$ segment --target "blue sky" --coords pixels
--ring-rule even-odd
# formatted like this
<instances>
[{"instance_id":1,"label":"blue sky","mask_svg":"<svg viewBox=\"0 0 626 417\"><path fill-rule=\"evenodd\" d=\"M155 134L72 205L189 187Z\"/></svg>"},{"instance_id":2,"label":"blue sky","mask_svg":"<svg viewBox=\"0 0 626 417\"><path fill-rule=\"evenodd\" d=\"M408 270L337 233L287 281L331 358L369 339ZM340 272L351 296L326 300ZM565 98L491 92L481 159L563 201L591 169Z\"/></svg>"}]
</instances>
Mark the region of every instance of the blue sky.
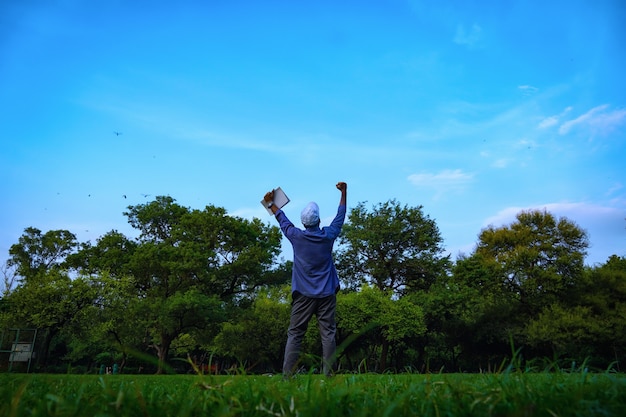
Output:
<instances>
[{"instance_id":1,"label":"blue sky","mask_svg":"<svg viewBox=\"0 0 626 417\"><path fill-rule=\"evenodd\" d=\"M367 208L392 199L409 206L423 205L423 212L436 221L449 254L471 253L483 227L510 224L521 210L538 208L575 222L588 232L591 244L586 264L602 263L612 254L626 256L626 91L624 51L626 8L621 0L517 1L215 1L13 0L0 4L0 165L2 204L0 223L0 262L27 227L71 230L81 242L96 239L113 229L136 236L123 213L127 206L148 202L158 195L171 195L180 205L200 209L209 204L224 207L230 214L276 224L259 203L265 192L280 185L292 200L284 210L295 222L308 201L318 201L324 222L333 218L339 198L336 181L348 182L348 208L365 201Z\"/></svg>"}]
</instances>

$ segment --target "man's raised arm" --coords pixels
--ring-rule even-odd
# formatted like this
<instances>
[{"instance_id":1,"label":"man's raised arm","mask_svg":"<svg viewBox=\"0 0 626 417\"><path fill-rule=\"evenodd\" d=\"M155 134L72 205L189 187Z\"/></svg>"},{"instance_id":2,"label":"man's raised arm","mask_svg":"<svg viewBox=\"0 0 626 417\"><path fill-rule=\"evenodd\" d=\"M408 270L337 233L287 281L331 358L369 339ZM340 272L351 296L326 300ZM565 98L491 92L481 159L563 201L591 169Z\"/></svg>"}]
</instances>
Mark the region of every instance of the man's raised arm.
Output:
<instances>
[{"instance_id":1,"label":"man's raised arm","mask_svg":"<svg viewBox=\"0 0 626 417\"><path fill-rule=\"evenodd\" d=\"M336 184L337 190L338 188L341 192L341 196L339 205L343 205L345 206L347 202L347 183L343 182L339 182Z\"/></svg>"}]
</instances>

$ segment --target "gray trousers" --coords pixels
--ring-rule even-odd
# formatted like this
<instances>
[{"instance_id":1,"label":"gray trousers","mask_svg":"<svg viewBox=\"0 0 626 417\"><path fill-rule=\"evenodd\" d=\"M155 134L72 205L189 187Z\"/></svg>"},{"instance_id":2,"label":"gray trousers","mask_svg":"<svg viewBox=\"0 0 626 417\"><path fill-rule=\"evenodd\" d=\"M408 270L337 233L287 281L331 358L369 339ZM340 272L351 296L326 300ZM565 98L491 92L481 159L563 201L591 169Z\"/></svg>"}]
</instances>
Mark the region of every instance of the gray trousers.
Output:
<instances>
[{"instance_id":1,"label":"gray trousers","mask_svg":"<svg viewBox=\"0 0 626 417\"><path fill-rule=\"evenodd\" d=\"M287 376L292 375L295 371L300 353L302 341L308 327L308 324L313 315L316 315L320 334L322 342L323 356L323 370L325 375L332 375L335 358L336 343L335 339L336 329L335 313L336 307L336 297L334 294L324 298L310 298L296 292L294 292L293 297L290 322L283 366L283 374Z\"/></svg>"}]
</instances>

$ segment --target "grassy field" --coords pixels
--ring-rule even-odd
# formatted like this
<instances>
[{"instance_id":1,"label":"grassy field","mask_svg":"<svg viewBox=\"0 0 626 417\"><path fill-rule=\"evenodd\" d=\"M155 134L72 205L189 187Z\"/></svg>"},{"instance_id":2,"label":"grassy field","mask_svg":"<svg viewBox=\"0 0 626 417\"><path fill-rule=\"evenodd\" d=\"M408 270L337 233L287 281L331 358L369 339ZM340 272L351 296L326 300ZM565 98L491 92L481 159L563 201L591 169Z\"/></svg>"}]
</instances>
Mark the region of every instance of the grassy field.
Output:
<instances>
[{"instance_id":1,"label":"grassy field","mask_svg":"<svg viewBox=\"0 0 626 417\"><path fill-rule=\"evenodd\" d=\"M427 374L377 375L373 374L339 375L329 378L316 375L302 375L286 382L281 376L111 375L0 374L0 416L310 416L482 416L626 416L626 375L610 373L511 373L496 374Z\"/></svg>"}]
</instances>

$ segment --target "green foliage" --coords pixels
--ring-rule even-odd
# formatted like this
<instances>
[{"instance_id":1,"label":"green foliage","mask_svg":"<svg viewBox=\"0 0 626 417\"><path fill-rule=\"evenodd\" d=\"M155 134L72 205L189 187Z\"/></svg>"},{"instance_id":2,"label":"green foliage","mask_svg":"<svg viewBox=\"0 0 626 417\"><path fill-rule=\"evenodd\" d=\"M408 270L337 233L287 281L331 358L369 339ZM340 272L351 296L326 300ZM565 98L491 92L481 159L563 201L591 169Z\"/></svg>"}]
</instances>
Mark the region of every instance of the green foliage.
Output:
<instances>
[{"instance_id":1,"label":"green foliage","mask_svg":"<svg viewBox=\"0 0 626 417\"><path fill-rule=\"evenodd\" d=\"M604 327L602 322L594 319L588 307L578 306L565 308L556 304L545 309L538 318L529 323L526 330L528 337L528 342L532 345L547 345L552 348L554 357L560 357L566 354L568 358L574 358L582 362L590 352L586 349L601 340L609 340L611 329Z\"/></svg>"},{"instance_id":2,"label":"green foliage","mask_svg":"<svg viewBox=\"0 0 626 417\"><path fill-rule=\"evenodd\" d=\"M96 293L88 280L81 277L72 279L65 273L57 269L52 269L45 273L39 272L35 279L29 279L17 287L7 298L11 308L11 313L3 318L7 327L23 327L41 329L45 329L47 337L44 341L43 357L40 359L43 365L47 364L48 355L53 339L65 329L75 325L80 319L80 311L95 300Z\"/></svg>"},{"instance_id":3,"label":"green foliage","mask_svg":"<svg viewBox=\"0 0 626 417\"><path fill-rule=\"evenodd\" d=\"M520 301L527 310L527 314L534 315L543 307L549 305L568 289L572 288L581 277L584 269L584 257L589 244L586 232L565 218L555 219L553 215L544 211L522 211L517 216L517 221L501 228L488 227L481 232L476 253L494 261L500 266L502 278L511 291L519 295Z\"/></svg>"},{"instance_id":4,"label":"green foliage","mask_svg":"<svg viewBox=\"0 0 626 417\"><path fill-rule=\"evenodd\" d=\"M15 266L10 266L8 261L1 265L0 266L0 274L2 278L0 296L0 314L3 312L2 299L3 298L9 295L18 282L19 277L18 277Z\"/></svg>"},{"instance_id":5,"label":"green foliage","mask_svg":"<svg viewBox=\"0 0 626 417\"><path fill-rule=\"evenodd\" d=\"M338 267L344 280L349 288L356 290L364 283L368 283L384 291L392 291L396 294L404 294L411 291L426 290L449 266L449 258L443 256L442 239L435 222L422 212L422 206L416 207L401 206L395 199L373 207L372 212L368 212L363 203L359 203L348 215L349 222L344 225L339 239L340 247L338 253Z\"/></svg>"},{"instance_id":6,"label":"green foliage","mask_svg":"<svg viewBox=\"0 0 626 417\"><path fill-rule=\"evenodd\" d=\"M481 232L475 253L456 270L466 275L462 279L470 285L481 289L498 298L501 303L495 311L490 312L489 316L499 318L499 329L508 329L506 335L500 334L501 347L503 342L502 337L512 337L517 346L523 346L529 339L527 332L527 324L538 318L544 309L562 300L572 297L583 277L584 269L583 261L588 245L587 233L566 218L557 219L551 214L545 211L522 211L517 216L516 221L509 225L498 228L490 226Z\"/></svg>"},{"instance_id":7,"label":"green foliage","mask_svg":"<svg viewBox=\"0 0 626 417\"><path fill-rule=\"evenodd\" d=\"M217 300L230 301L242 294L246 294L267 283L266 277L274 276L268 273L280 244L280 236L277 228L269 228L257 220L250 221L227 215L225 209L209 206L202 210L191 210L180 206L170 197L159 197L149 204L130 207L127 213L131 225L140 230L140 244L136 249L130 261L131 269L139 290L145 297L139 308L141 316L147 319L148 331L153 347L157 350L161 362L165 362L171 342L180 334L192 328L203 329L208 325L208 318L216 318L217 314L208 314L206 310L212 310Z\"/></svg>"},{"instance_id":8,"label":"green foliage","mask_svg":"<svg viewBox=\"0 0 626 417\"><path fill-rule=\"evenodd\" d=\"M115 277L107 272L103 272L99 275L89 278L89 283L96 293L93 302L81 309L77 314L75 322L63 332L68 338L66 359L72 362L91 360L100 354L112 355L117 354L121 355L120 366L124 368L127 358L127 352L132 349L139 349L143 346L146 324L138 313L138 307L142 299L137 297L133 278L126 276Z\"/></svg>"},{"instance_id":9,"label":"green foliage","mask_svg":"<svg viewBox=\"0 0 626 417\"><path fill-rule=\"evenodd\" d=\"M464 369L475 369L477 361L481 367L490 366L501 361L509 352L510 338L516 327L524 325L519 320L519 298L517 293L511 289L501 272L501 267L495 259L477 252L468 257L462 257L457 260L451 277L443 277L438 284L431 289L430 295L425 297L424 304L429 312L429 329L442 331L447 340L446 349L454 357L456 347L460 348L459 362L453 364Z\"/></svg>"},{"instance_id":10,"label":"green foliage","mask_svg":"<svg viewBox=\"0 0 626 417\"><path fill-rule=\"evenodd\" d=\"M248 371L265 371L279 372L282 368L282 360L290 314L290 289L287 285L259 291L256 296L251 307L241 312L230 320L223 323L221 330L213 342L214 352L223 357L233 358Z\"/></svg>"},{"instance_id":11,"label":"green foliage","mask_svg":"<svg viewBox=\"0 0 626 417\"><path fill-rule=\"evenodd\" d=\"M131 260L131 270L140 288L150 296L167 297L178 291L183 291L194 286L209 294L214 294L224 299L248 293L260 286L267 284L268 273L279 250L280 244L280 230L266 226L258 220L251 221L227 215L225 209L208 206L203 211L186 209L178 205L169 197L158 197L156 201L148 204L131 207L128 213L130 223L141 231L141 243L137 248Z\"/></svg>"},{"instance_id":12,"label":"green foliage","mask_svg":"<svg viewBox=\"0 0 626 417\"><path fill-rule=\"evenodd\" d=\"M586 233L568 219L557 219L546 211L521 212L510 226L482 230L475 252L459 258L452 268L448 257L442 255L442 240L434 221L422 213L422 207L405 207L393 200L367 210L362 202L351 212L340 239L337 264L344 287L337 300L339 360L342 371L457 370L472 371L498 368L511 354L511 344L519 351L520 366L536 363L537 358L550 358L556 366L583 362L595 369L623 369L626 353L626 258L611 256L605 264L584 268L582 263L588 243ZM221 363L233 362L247 373L280 370L289 317L291 262L277 263L281 239L280 230L255 219L251 221L228 215L224 209L210 205L198 211L178 205L172 197L157 197L155 201L127 208L129 223L139 231L139 239L131 239L113 230L92 243L77 244L73 234L63 230L45 232L29 227L10 251L11 258L2 271L5 285L0 302L0 327L38 328L38 353L34 369L65 372L94 372L93 366L99 361L116 362L122 370L142 367L172 372L188 354L205 363L208 355ZM303 342L303 366L313 369L319 364L320 340L313 320Z\"/></svg>"},{"instance_id":13,"label":"green foliage","mask_svg":"<svg viewBox=\"0 0 626 417\"><path fill-rule=\"evenodd\" d=\"M614 358L618 366L626 357L624 347L626 343L626 259L613 256L604 265L589 269L585 272L584 277L578 284L576 292L543 310L539 317L528 324L528 340L534 346L544 347L551 350L555 357L563 357L579 361L588 360L593 364L598 361L602 367L607 358Z\"/></svg>"},{"instance_id":14,"label":"green foliage","mask_svg":"<svg viewBox=\"0 0 626 417\"><path fill-rule=\"evenodd\" d=\"M337 302L337 322L340 346L343 341L350 341L344 351L347 360L351 362L360 354L362 359L371 359L378 362L380 370L386 370L389 358L387 357L390 345L397 344L403 340L413 338L422 334L426 331L422 309L408 298L392 299L389 292L382 291L378 288L364 285L359 292L351 292L343 294L339 294ZM363 351L359 352L359 347L366 347L367 355L363 358ZM370 356L380 348L380 357L376 358Z\"/></svg>"},{"instance_id":15,"label":"green foliage","mask_svg":"<svg viewBox=\"0 0 626 417\"><path fill-rule=\"evenodd\" d=\"M16 288L9 298L13 312L12 317L14 321L13 326L20 325L36 328L59 328L75 319L77 313L85 306L93 302L95 293L87 280L81 278L71 279L65 274L59 271L52 271L45 274L39 275L37 280L28 282Z\"/></svg>"},{"instance_id":16,"label":"green foliage","mask_svg":"<svg viewBox=\"0 0 626 417\"><path fill-rule=\"evenodd\" d=\"M241 302L266 284L285 282L287 276L282 268L275 268L274 260L279 252L281 238L279 228L266 226L257 219L251 221L227 215L224 209L208 206L203 210L193 210L179 205L170 197L157 197L154 201L128 208L126 214L131 225L140 231L139 240L133 241L113 230L99 239L95 246L84 242L77 253L75 236L66 231L52 231L42 234L38 229L28 228L17 244L12 246L10 264L24 280L3 304L10 303L12 311L0 317L5 326L27 325L48 330L47 350L53 340L65 344L64 358L74 361L106 351L141 351L150 348L158 353L160 368L164 366L172 343L187 335L202 343L214 336L224 318L225 304ZM71 268L80 274L72 279L65 268Z\"/></svg>"},{"instance_id":17,"label":"green foliage","mask_svg":"<svg viewBox=\"0 0 626 417\"><path fill-rule=\"evenodd\" d=\"M366 286L362 287L360 291L340 295L338 299L338 307L339 324L342 330L350 334L359 334L373 325L379 328L381 337L389 341L396 341L408 336L420 334L425 331L424 318L420 307L410 302L408 298L394 299L387 293L375 287Z\"/></svg>"},{"instance_id":18,"label":"green foliage","mask_svg":"<svg viewBox=\"0 0 626 417\"><path fill-rule=\"evenodd\" d=\"M19 239L17 244L12 245L9 251L10 257L8 261L8 266L15 266L17 274L27 280L34 279L45 274L52 269L62 269L66 256L73 252L78 244L74 234L66 230L59 230L49 231L42 234L41 230L33 227L28 227Z\"/></svg>"},{"instance_id":19,"label":"green foliage","mask_svg":"<svg viewBox=\"0 0 626 417\"><path fill-rule=\"evenodd\" d=\"M81 244L79 252L68 255L66 264L80 273L90 275L107 274L116 277L121 277L130 274L129 264L138 245L135 241L129 239L119 232L113 230L98 239L95 246L88 242Z\"/></svg>"}]
</instances>

